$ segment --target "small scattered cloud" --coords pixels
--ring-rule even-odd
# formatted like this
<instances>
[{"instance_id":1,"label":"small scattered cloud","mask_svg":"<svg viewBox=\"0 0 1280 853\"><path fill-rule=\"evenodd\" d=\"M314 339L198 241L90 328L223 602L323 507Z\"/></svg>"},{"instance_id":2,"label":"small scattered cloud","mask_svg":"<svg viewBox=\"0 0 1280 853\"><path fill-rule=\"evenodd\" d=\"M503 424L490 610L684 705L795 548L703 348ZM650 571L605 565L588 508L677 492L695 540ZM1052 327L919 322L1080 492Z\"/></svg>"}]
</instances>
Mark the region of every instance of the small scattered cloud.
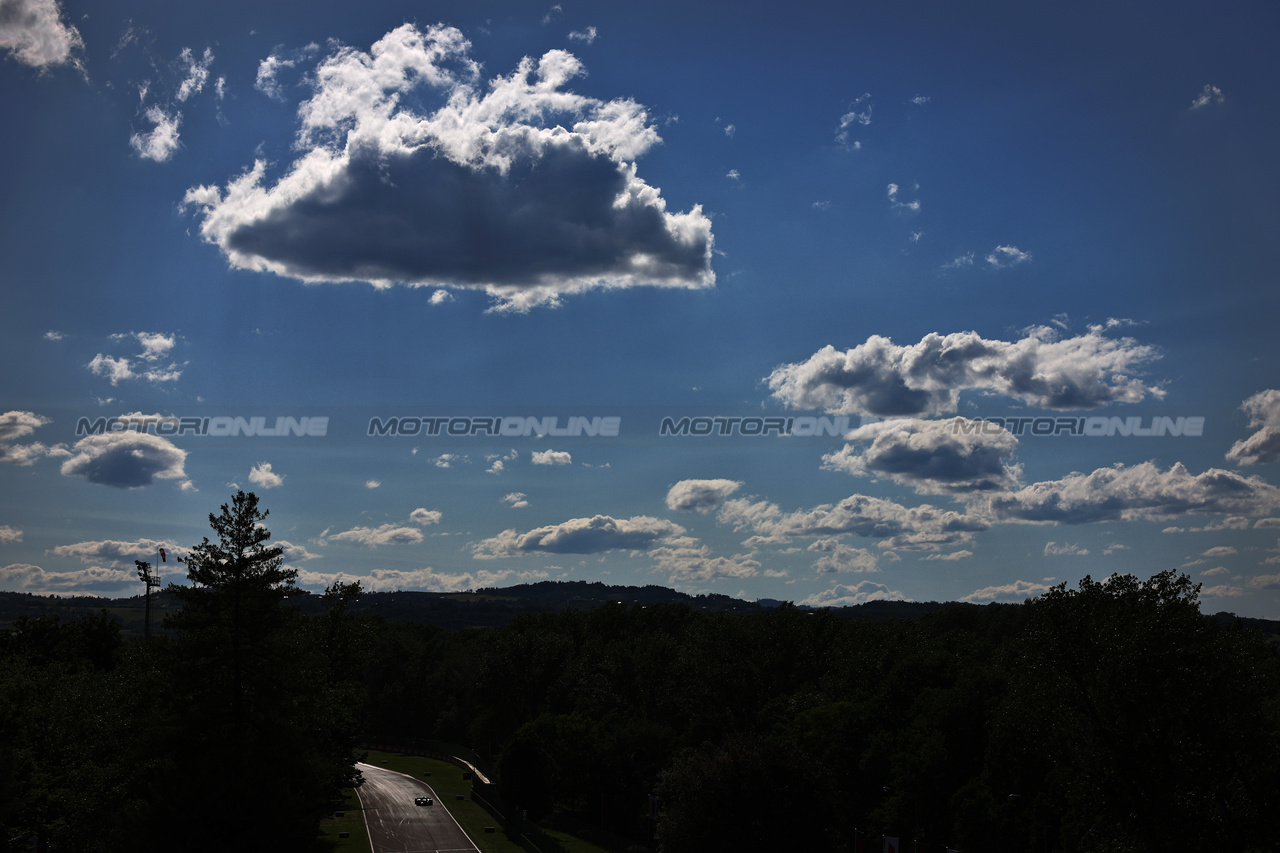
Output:
<instances>
[{"instance_id":1,"label":"small scattered cloud","mask_svg":"<svg viewBox=\"0 0 1280 853\"><path fill-rule=\"evenodd\" d=\"M1250 417L1248 426L1256 431L1247 438L1236 442L1226 454L1227 459L1239 465L1269 464L1280 460L1280 390L1269 389L1253 395L1242 404L1241 409Z\"/></svg>"},{"instance_id":2,"label":"small scattered cloud","mask_svg":"<svg viewBox=\"0 0 1280 853\"><path fill-rule=\"evenodd\" d=\"M509 453L504 455L498 454L486 454L486 461L490 464L485 473L497 475L502 474L505 470L508 463L513 462L518 459L519 455L517 451L513 449Z\"/></svg>"},{"instance_id":3,"label":"small scattered cloud","mask_svg":"<svg viewBox=\"0 0 1280 853\"><path fill-rule=\"evenodd\" d=\"M604 515L598 515L588 518L577 518L558 524L536 528L525 533L519 533L512 529L473 545L474 556L479 559L511 557L534 553L575 554L594 554L617 550L634 551L646 550L665 540L684 534L684 528L666 520L645 516L620 519Z\"/></svg>"},{"instance_id":4,"label":"small scattered cloud","mask_svg":"<svg viewBox=\"0 0 1280 853\"><path fill-rule=\"evenodd\" d=\"M912 213L918 212L921 208L921 202L917 199L907 202L900 199L900 188L898 184L894 183L889 183L887 189L887 196L893 209L906 211ZM918 186L914 188L918 190Z\"/></svg>"},{"instance_id":5,"label":"small scattered cloud","mask_svg":"<svg viewBox=\"0 0 1280 853\"><path fill-rule=\"evenodd\" d=\"M1046 543L1043 553L1046 556L1089 556L1089 550L1073 543L1059 543L1052 541Z\"/></svg>"},{"instance_id":6,"label":"small scattered cloud","mask_svg":"<svg viewBox=\"0 0 1280 853\"><path fill-rule=\"evenodd\" d=\"M558 451L549 449L544 451L536 451L532 452L531 457L532 464L553 466L568 465L572 463L572 458L570 453L566 451Z\"/></svg>"},{"instance_id":7,"label":"small scattered cloud","mask_svg":"<svg viewBox=\"0 0 1280 853\"><path fill-rule=\"evenodd\" d=\"M411 512L409 517L412 522L421 526L428 526L440 523L442 516L442 512L438 510L430 510L423 508L417 508Z\"/></svg>"},{"instance_id":8,"label":"small scattered cloud","mask_svg":"<svg viewBox=\"0 0 1280 853\"><path fill-rule=\"evenodd\" d=\"M271 463L263 462L254 466L249 473L250 482L263 489L271 489L283 485L284 476L273 472Z\"/></svg>"},{"instance_id":9,"label":"small scattered cloud","mask_svg":"<svg viewBox=\"0 0 1280 853\"><path fill-rule=\"evenodd\" d=\"M14 544L22 541L23 532L20 530L8 525L0 525L0 545Z\"/></svg>"},{"instance_id":10,"label":"small scattered cloud","mask_svg":"<svg viewBox=\"0 0 1280 853\"><path fill-rule=\"evenodd\" d=\"M181 114L169 113L159 106L150 106L145 113L145 117L152 127L146 132L133 133L130 138L130 145L141 158L158 162L164 162L170 159L180 146L179 126L181 121Z\"/></svg>"},{"instance_id":11,"label":"small scattered cloud","mask_svg":"<svg viewBox=\"0 0 1280 853\"><path fill-rule=\"evenodd\" d=\"M331 534L326 530L320 537L320 541L325 544L332 542L345 542L371 548L382 546L414 544L423 541L423 533L417 528L391 523L386 523L376 527L358 526L336 534Z\"/></svg>"},{"instance_id":12,"label":"small scattered cloud","mask_svg":"<svg viewBox=\"0 0 1280 853\"><path fill-rule=\"evenodd\" d=\"M119 567L133 567L135 559L153 563L159 572L165 565L176 564L181 557L185 556L187 549L176 546L171 541L141 538L134 540L107 540L85 541L55 547L46 552L51 556L76 559L86 565L107 564ZM162 547L166 553L166 558L162 563L157 554Z\"/></svg>"},{"instance_id":13,"label":"small scattered cloud","mask_svg":"<svg viewBox=\"0 0 1280 853\"><path fill-rule=\"evenodd\" d=\"M208 47L199 57L189 48L184 48L169 73L177 82L168 99L146 105L143 116L150 129L131 134L130 145L139 157L156 162L166 162L172 158L181 145L179 132L184 104L203 90L208 82L215 57ZM140 101L145 105L156 88L149 81L140 86Z\"/></svg>"},{"instance_id":14,"label":"small scattered cloud","mask_svg":"<svg viewBox=\"0 0 1280 853\"><path fill-rule=\"evenodd\" d=\"M840 573L860 573L879 572L879 557L874 553L866 549L854 547L830 538L818 539L807 547L807 551L822 555L813 563L813 570L819 574Z\"/></svg>"},{"instance_id":15,"label":"small scattered cloud","mask_svg":"<svg viewBox=\"0 0 1280 853\"><path fill-rule=\"evenodd\" d=\"M1011 245L1003 245L996 248L984 258L988 264L997 269L1005 269L1031 262L1032 256L1030 252L1025 252Z\"/></svg>"},{"instance_id":16,"label":"small scattered cloud","mask_svg":"<svg viewBox=\"0 0 1280 853\"><path fill-rule=\"evenodd\" d=\"M1037 597L1049 591L1050 585L1046 583L1038 583L1019 580L1009 584L985 587L961 597L959 601L972 603L983 602L1000 602L1019 603L1031 598Z\"/></svg>"},{"instance_id":17,"label":"small scattered cloud","mask_svg":"<svg viewBox=\"0 0 1280 853\"><path fill-rule=\"evenodd\" d=\"M582 42L586 44L590 44L594 42L598 36L598 29L594 26L589 26L584 29L572 31L567 35L570 40Z\"/></svg>"},{"instance_id":18,"label":"small scattered cloud","mask_svg":"<svg viewBox=\"0 0 1280 853\"><path fill-rule=\"evenodd\" d=\"M141 347L141 351L135 355L117 356L99 353L85 366L94 375L108 379L113 387L122 382L140 379L156 384L175 382L181 378L185 364L179 364L169 358L178 340L176 335L152 332L132 332L110 335L111 340L116 342L133 341Z\"/></svg>"},{"instance_id":19,"label":"small scattered cloud","mask_svg":"<svg viewBox=\"0 0 1280 853\"><path fill-rule=\"evenodd\" d=\"M883 584L870 581L863 581L852 585L837 585L796 602L798 605L812 607L842 607L853 606L879 600L890 601L903 601L907 600L900 591L894 590Z\"/></svg>"},{"instance_id":20,"label":"small scattered cloud","mask_svg":"<svg viewBox=\"0 0 1280 853\"><path fill-rule=\"evenodd\" d=\"M276 547L281 548L283 560L287 563L294 563L303 562L314 559L318 559L320 555L312 553L304 546L290 542L286 540L278 540L273 543Z\"/></svg>"},{"instance_id":21,"label":"small scattered cloud","mask_svg":"<svg viewBox=\"0 0 1280 853\"><path fill-rule=\"evenodd\" d=\"M190 48L184 48L179 57L179 61L185 71L185 75L179 85L175 98L180 103L186 101L194 95L202 91L210 76L210 68L214 59L211 49L206 48L202 57L197 58Z\"/></svg>"},{"instance_id":22,"label":"small scattered cloud","mask_svg":"<svg viewBox=\"0 0 1280 853\"><path fill-rule=\"evenodd\" d=\"M506 495L502 498L502 502L513 508L525 508L529 506L526 494L521 492L513 492Z\"/></svg>"},{"instance_id":23,"label":"small scattered cloud","mask_svg":"<svg viewBox=\"0 0 1280 853\"><path fill-rule=\"evenodd\" d=\"M1246 586L1251 589L1260 590L1280 590L1280 574L1273 574L1271 575L1261 575L1251 578L1246 582Z\"/></svg>"},{"instance_id":24,"label":"small scattered cloud","mask_svg":"<svg viewBox=\"0 0 1280 853\"><path fill-rule=\"evenodd\" d=\"M379 488L382 484L381 481L374 479L370 479L365 482L365 488L371 490Z\"/></svg>"},{"instance_id":25,"label":"small scattered cloud","mask_svg":"<svg viewBox=\"0 0 1280 853\"><path fill-rule=\"evenodd\" d=\"M1202 109L1211 105L1225 103L1225 98L1220 88L1210 84L1206 84L1200 93L1193 101L1190 108L1192 110Z\"/></svg>"},{"instance_id":26,"label":"small scattered cloud","mask_svg":"<svg viewBox=\"0 0 1280 853\"><path fill-rule=\"evenodd\" d=\"M721 580L740 580L758 575L761 569L760 563L750 554L738 554L727 556L714 555L706 544L691 537L676 536L651 549L648 553L655 559L656 570L665 574L669 584L680 586L709 583Z\"/></svg>"},{"instance_id":27,"label":"small scattered cloud","mask_svg":"<svg viewBox=\"0 0 1280 853\"><path fill-rule=\"evenodd\" d=\"M52 422L49 418L29 411L12 410L0 414L0 463L21 466L32 466L37 460L52 455L62 455L66 453L65 449L59 446L51 447L39 442L18 445L17 440L30 436L35 430Z\"/></svg>"},{"instance_id":28,"label":"small scattered cloud","mask_svg":"<svg viewBox=\"0 0 1280 853\"><path fill-rule=\"evenodd\" d=\"M118 358L98 353L86 366L93 375L108 378L113 387L120 382L136 378L128 358Z\"/></svg>"},{"instance_id":29,"label":"small scattered cloud","mask_svg":"<svg viewBox=\"0 0 1280 853\"><path fill-rule=\"evenodd\" d=\"M1172 526L1163 529L1162 533L1187 533L1212 532L1226 530L1236 531L1249 529L1251 525L1250 519L1242 516L1232 516L1226 518L1213 520L1201 526L1190 527Z\"/></svg>"},{"instance_id":30,"label":"small scattered cloud","mask_svg":"<svg viewBox=\"0 0 1280 853\"><path fill-rule=\"evenodd\" d=\"M133 333L112 335L114 339L134 338L142 347L140 358L149 363L154 363L167 358L176 344L176 336L171 334L147 332L137 332Z\"/></svg>"},{"instance_id":31,"label":"small scattered cloud","mask_svg":"<svg viewBox=\"0 0 1280 853\"><path fill-rule=\"evenodd\" d=\"M1022 250L1015 246L1009 245L998 245L983 257L990 270L1005 270L1020 266L1031 262L1033 257L1031 252ZM942 270L960 270L973 268L975 264L975 253L971 250L940 265ZM1110 325L1101 328L1110 329Z\"/></svg>"},{"instance_id":32,"label":"small scattered cloud","mask_svg":"<svg viewBox=\"0 0 1280 853\"><path fill-rule=\"evenodd\" d=\"M849 150L858 150L862 142L852 139L850 132L851 128L858 127L865 127L871 124L873 108L872 97L868 92L853 101L839 120L835 138L838 145Z\"/></svg>"},{"instance_id":33,"label":"small scattered cloud","mask_svg":"<svg viewBox=\"0 0 1280 853\"><path fill-rule=\"evenodd\" d=\"M725 499L741 487L742 482L725 479L689 479L678 482L669 489L665 500L667 508L677 511L690 511L708 514L718 509Z\"/></svg>"},{"instance_id":34,"label":"small scattered cloud","mask_svg":"<svg viewBox=\"0 0 1280 853\"><path fill-rule=\"evenodd\" d=\"M966 549L962 549L954 552L946 553L936 553L928 554L923 558L927 561L937 561L954 562L971 558L974 552Z\"/></svg>"},{"instance_id":35,"label":"small scattered cloud","mask_svg":"<svg viewBox=\"0 0 1280 853\"><path fill-rule=\"evenodd\" d=\"M317 44L312 43L304 48L284 53L273 53L259 63L254 88L273 100L284 101L285 85L280 79L281 73L292 69L313 58L320 48Z\"/></svg>"}]
</instances>

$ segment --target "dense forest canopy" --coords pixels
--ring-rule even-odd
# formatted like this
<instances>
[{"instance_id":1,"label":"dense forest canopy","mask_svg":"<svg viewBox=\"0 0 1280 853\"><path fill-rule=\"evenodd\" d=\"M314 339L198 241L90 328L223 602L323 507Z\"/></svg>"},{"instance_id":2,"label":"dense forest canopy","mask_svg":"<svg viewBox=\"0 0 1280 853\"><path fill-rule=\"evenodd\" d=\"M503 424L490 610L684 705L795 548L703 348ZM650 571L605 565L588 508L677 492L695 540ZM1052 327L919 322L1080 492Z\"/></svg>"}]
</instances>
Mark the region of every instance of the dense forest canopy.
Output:
<instances>
[{"instance_id":1,"label":"dense forest canopy","mask_svg":"<svg viewBox=\"0 0 1280 853\"><path fill-rule=\"evenodd\" d=\"M943 606L907 619L856 619L793 607L700 609L695 602L616 602L509 616L500 627L458 629L359 611L359 585L336 585L306 608L294 606L293 574L281 562L254 496L242 493L209 519L217 537L192 549L187 585L168 590L176 604L150 639L124 633L111 615L22 617L0 635L0 850L25 850L32 841L62 850L184 850L311 850L316 826L342 789L357 780L353 760L360 737L465 744L490 760L502 797L536 819L558 813L589 821L642 850L875 850L881 835L914 841L921 851L1280 850L1280 658L1260 633L1236 620L1202 615L1195 583L1172 571L1063 584L1024 605ZM249 808L241 793L250 779L271 779L271 808ZM657 823L646 817L656 796Z\"/></svg>"}]
</instances>

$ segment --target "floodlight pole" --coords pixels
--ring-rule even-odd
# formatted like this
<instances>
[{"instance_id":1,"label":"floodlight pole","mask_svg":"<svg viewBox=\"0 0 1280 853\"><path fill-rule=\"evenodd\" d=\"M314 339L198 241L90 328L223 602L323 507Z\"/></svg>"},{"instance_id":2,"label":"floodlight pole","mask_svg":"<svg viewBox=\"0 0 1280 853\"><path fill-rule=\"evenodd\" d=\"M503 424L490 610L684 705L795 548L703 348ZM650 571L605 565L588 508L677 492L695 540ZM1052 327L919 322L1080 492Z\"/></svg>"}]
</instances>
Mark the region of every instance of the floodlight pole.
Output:
<instances>
[{"instance_id":1,"label":"floodlight pole","mask_svg":"<svg viewBox=\"0 0 1280 853\"><path fill-rule=\"evenodd\" d=\"M151 573L151 566L147 561L135 560L138 572L139 578L145 585L144 626L144 640L150 640L150 593L152 588L160 585L160 579Z\"/></svg>"}]
</instances>

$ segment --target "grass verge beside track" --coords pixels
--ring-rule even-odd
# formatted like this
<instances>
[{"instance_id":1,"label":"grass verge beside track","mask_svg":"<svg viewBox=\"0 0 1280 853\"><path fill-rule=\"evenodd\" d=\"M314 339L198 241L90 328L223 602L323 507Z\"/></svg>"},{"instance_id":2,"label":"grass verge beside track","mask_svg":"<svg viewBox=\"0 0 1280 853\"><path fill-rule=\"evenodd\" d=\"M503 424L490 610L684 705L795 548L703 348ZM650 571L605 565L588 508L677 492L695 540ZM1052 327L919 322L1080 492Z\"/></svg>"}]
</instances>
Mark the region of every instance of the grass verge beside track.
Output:
<instances>
[{"instance_id":1,"label":"grass verge beside track","mask_svg":"<svg viewBox=\"0 0 1280 853\"><path fill-rule=\"evenodd\" d=\"M371 853L368 835L359 801L353 789L345 789L343 793L344 799L342 807L337 811L341 813L322 820L319 831L326 849L336 853ZM342 832L349 833L347 838L339 837Z\"/></svg>"}]
</instances>

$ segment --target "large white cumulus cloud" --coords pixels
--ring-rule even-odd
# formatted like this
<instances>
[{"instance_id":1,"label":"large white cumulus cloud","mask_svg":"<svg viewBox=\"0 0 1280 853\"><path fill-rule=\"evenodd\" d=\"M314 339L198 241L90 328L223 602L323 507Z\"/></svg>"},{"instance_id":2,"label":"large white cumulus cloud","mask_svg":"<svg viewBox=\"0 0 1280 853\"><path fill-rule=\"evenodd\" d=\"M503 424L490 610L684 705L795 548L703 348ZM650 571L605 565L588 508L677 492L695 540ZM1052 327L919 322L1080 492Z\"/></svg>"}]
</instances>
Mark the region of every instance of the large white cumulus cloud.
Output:
<instances>
[{"instance_id":1,"label":"large white cumulus cloud","mask_svg":"<svg viewBox=\"0 0 1280 853\"><path fill-rule=\"evenodd\" d=\"M634 160L660 141L641 105L629 100L602 101L568 92L565 84L584 71L576 57L560 49L522 62L512 74L483 84L468 42L457 29L438 25L424 30L408 23L383 36L368 52L344 47L321 62L312 76L315 94L300 106L296 159L279 180L270 180L264 159L223 187L205 186L189 189L185 202L200 209L202 237L220 248L234 267L272 272L310 282L365 281L381 287L398 284L486 289L502 308L521 310L590 288L647 285L692 288L713 285L711 223L697 206L687 213L669 213L658 190L637 177Z\"/></svg>"},{"instance_id":2,"label":"large white cumulus cloud","mask_svg":"<svg viewBox=\"0 0 1280 853\"><path fill-rule=\"evenodd\" d=\"M880 417L931 416L955 413L962 390L995 392L1037 407L1060 410L1097 408L1108 404L1138 402L1149 396L1161 398L1164 390L1139 378L1138 369L1158 356L1158 352L1129 338L1107 338L1103 326L1093 326L1084 334L1065 338L1050 327L1036 327L1018 341L988 340L973 332L927 335L916 345L899 346L883 336L872 336L864 343L843 352L828 345L803 362L778 366L766 380L775 397L797 408L820 408L834 413L871 415Z\"/></svg>"}]
</instances>

